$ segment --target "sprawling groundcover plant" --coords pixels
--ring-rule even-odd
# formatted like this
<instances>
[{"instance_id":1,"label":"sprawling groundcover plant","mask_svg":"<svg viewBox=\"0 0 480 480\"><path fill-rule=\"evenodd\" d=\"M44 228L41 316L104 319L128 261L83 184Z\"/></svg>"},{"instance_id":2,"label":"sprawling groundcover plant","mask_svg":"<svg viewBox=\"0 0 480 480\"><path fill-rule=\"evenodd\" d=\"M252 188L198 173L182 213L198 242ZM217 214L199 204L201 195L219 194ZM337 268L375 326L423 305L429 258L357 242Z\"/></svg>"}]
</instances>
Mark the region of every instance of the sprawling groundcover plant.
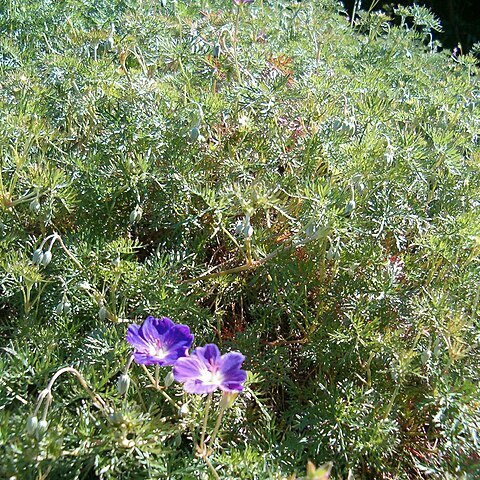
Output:
<instances>
[{"instance_id":1,"label":"sprawling groundcover plant","mask_svg":"<svg viewBox=\"0 0 480 480\"><path fill-rule=\"evenodd\" d=\"M34 0L0 1L0 478L71 480L201 480L209 475L246 480L279 480L308 469L309 479L330 469L312 467L332 461L333 478L437 480L479 478L480 384L480 208L480 78L476 54L442 52L435 36L441 24L424 6L396 7L384 12L361 10L373 2L358 2L348 13L338 0ZM164 312L175 322L150 317Z\"/></svg>"}]
</instances>

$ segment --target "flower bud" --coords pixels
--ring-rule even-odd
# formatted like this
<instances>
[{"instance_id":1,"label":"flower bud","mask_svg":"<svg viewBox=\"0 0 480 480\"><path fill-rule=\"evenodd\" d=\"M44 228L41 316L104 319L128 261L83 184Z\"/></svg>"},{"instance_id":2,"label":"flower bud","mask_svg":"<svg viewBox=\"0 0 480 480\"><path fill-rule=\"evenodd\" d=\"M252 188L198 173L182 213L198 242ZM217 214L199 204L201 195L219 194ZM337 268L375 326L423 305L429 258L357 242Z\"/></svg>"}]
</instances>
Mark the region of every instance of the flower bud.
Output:
<instances>
[{"instance_id":1,"label":"flower bud","mask_svg":"<svg viewBox=\"0 0 480 480\"><path fill-rule=\"evenodd\" d=\"M116 268L118 268L120 264L120 256L118 256L113 260L112 261L112 265Z\"/></svg>"},{"instance_id":2,"label":"flower bud","mask_svg":"<svg viewBox=\"0 0 480 480\"><path fill-rule=\"evenodd\" d=\"M173 371L171 371L165 376L164 381L165 387L169 388L168 387L174 382L174 378Z\"/></svg>"},{"instance_id":3,"label":"flower bud","mask_svg":"<svg viewBox=\"0 0 480 480\"><path fill-rule=\"evenodd\" d=\"M55 309L55 313L58 315L62 315L63 314L64 304L62 300L60 303L58 303Z\"/></svg>"},{"instance_id":4,"label":"flower bud","mask_svg":"<svg viewBox=\"0 0 480 480\"><path fill-rule=\"evenodd\" d=\"M32 200L29 205L29 208L32 213L37 214L40 210L40 204L37 198L36 198Z\"/></svg>"},{"instance_id":5,"label":"flower bud","mask_svg":"<svg viewBox=\"0 0 480 480\"><path fill-rule=\"evenodd\" d=\"M104 320L106 319L107 315L107 310L105 306L101 306L98 312L98 318L103 321Z\"/></svg>"},{"instance_id":6,"label":"flower bud","mask_svg":"<svg viewBox=\"0 0 480 480\"><path fill-rule=\"evenodd\" d=\"M71 303L67 300L63 302L63 314L68 315L71 311Z\"/></svg>"},{"instance_id":7,"label":"flower bud","mask_svg":"<svg viewBox=\"0 0 480 480\"><path fill-rule=\"evenodd\" d=\"M194 142L199 139L200 132L198 127L194 127L190 129L189 133L189 137L190 141Z\"/></svg>"},{"instance_id":8,"label":"flower bud","mask_svg":"<svg viewBox=\"0 0 480 480\"><path fill-rule=\"evenodd\" d=\"M340 258L340 254L337 246L331 245L329 249L326 253L326 256L327 260L337 260Z\"/></svg>"},{"instance_id":9,"label":"flower bud","mask_svg":"<svg viewBox=\"0 0 480 480\"><path fill-rule=\"evenodd\" d=\"M124 418L121 412L115 412L109 415L109 419L113 424L118 425L122 424L124 422Z\"/></svg>"},{"instance_id":10,"label":"flower bud","mask_svg":"<svg viewBox=\"0 0 480 480\"><path fill-rule=\"evenodd\" d=\"M226 409L231 408L236 399L238 395L238 392L223 392L222 399L221 397L220 404L220 409Z\"/></svg>"},{"instance_id":11,"label":"flower bud","mask_svg":"<svg viewBox=\"0 0 480 480\"><path fill-rule=\"evenodd\" d=\"M125 395L128 391L128 390L130 383L130 377L126 374L122 374L117 381L117 390L120 395Z\"/></svg>"},{"instance_id":12,"label":"flower bud","mask_svg":"<svg viewBox=\"0 0 480 480\"><path fill-rule=\"evenodd\" d=\"M423 351L421 355L421 361L423 365L426 365L430 359L431 355L431 353L430 349L427 349Z\"/></svg>"},{"instance_id":13,"label":"flower bud","mask_svg":"<svg viewBox=\"0 0 480 480\"><path fill-rule=\"evenodd\" d=\"M33 252L32 261L35 265L39 265L42 262L44 254L43 253L42 249L38 248L40 249L37 249Z\"/></svg>"},{"instance_id":14,"label":"flower bud","mask_svg":"<svg viewBox=\"0 0 480 480\"><path fill-rule=\"evenodd\" d=\"M189 413L189 409L188 404L185 403L184 405L183 403L179 410L179 415L183 417L186 417Z\"/></svg>"},{"instance_id":15,"label":"flower bud","mask_svg":"<svg viewBox=\"0 0 480 480\"><path fill-rule=\"evenodd\" d=\"M50 250L47 250L43 255L43 257L41 261L42 266L46 267L51 261L52 257L52 254Z\"/></svg>"},{"instance_id":16,"label":"flower bud","mask_svg":"<svg viewBox=\"0 0 480 480\"><path fill-rule=\"evenodd\" d=\"M137 204L130 214L129 220L131 224L134 224L140 221L142 217L143 211L143 209L138 205Z\"/></svg>"},{"instance_id":17,"label":"flower bud","mask_svg":"<svg viewBox=\"0 0 480 480\"><path fill-rule=\"evenodd\" d=\"M90 290L91 286L90 285L87 281L82 281L77 284L78 288L86 290Z\"/></svg>"},{"instance_id":18,"label":"flower bud","mask_svg":"<svg viewBox=\"0 0 480 480\"><path fill-rule=\"evenodd\" d=\"M37 431L40 435L44 433L48 428L48 422L45 420L41 420L38 422L38 426Z\"/></svg>"},{"instance_id":19,"label":"flower bud","mask_svg":"<svg viewBox=\"0 0 480 480\"><path fill-rule=\"evenodd\" d=\"M355 201L352 198L347 204L345 208L345 214L350 214L355 209L356 205Z\"/></svg>"},{"instance_id":20,"label":"flower bud","mask_svg":"<svg viewBox=\"0 0 480 480\"><path fill-rule=\"evenodd\" d=\"M239 220L236 225L235 228L235 234L238 236L240 236L244 228L244 224L243 221Z\"/></svg>"},{"instance_id":21,"label":"flower bud","mask_svg":"<svg viewBox=\"0 0 480 480\"><path fill-rule=\"evenodd\" d=\"M254 231L253 227L249 224L248 224L244 227L243 231L243 235L248 239L252 237L254 232Z\"/></svg>"},{"instance_id":22,"label":"flower bud","mask_svg":"<svg viewBox=\"0 0 480 480\"><path fill-rule=\"evenodd\" d=\"M28 417L26 425L26 430L27 434L32 435L37 431L38 425L38 420L36 416L32 415Z\"/></svg>"},{"instance_id":23,"label":"flower bud","mask_svg":"<svg viewBox=\"0 0 480 480\"><path fill-rule=\"evenodd\" d=\"M221 50L221 49L219 44L215 44L212 54L214 58L218 58L220 56Z\"/></svg>"}]
</instances>

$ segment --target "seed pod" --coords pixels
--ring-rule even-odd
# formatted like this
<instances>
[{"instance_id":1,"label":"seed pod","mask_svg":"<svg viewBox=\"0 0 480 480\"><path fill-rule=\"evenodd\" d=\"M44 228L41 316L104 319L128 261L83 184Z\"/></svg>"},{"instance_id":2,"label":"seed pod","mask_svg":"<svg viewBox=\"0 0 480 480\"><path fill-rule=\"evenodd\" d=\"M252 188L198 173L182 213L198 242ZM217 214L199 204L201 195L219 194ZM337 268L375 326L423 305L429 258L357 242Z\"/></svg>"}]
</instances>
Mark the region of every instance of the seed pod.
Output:
<instances>
[{"instance_id":1,"label":"seed pod","mask_svg":"<svg viewBox=\"0 0 480 480\"><path fill-rule=\"evenodd\" d=\"M130 377L126 374L122 374L117 381L117 390L120 395L125 395L128 391L128 390L130 383Z\"/></svg>"},{"instance_id":2,"label":"seed pod","mask_svg":"<svg viewBox=\"0 0 480 480\"><path fill-rule=\"evenodd\" d=\"M220 56L221 52L221 48L219 44L218 43L214 46L212 54L214 58L218 58Z\"/></svg>"},{"instance_id":3,"label":"seed pod","mask_svg":"<svg viewBox=\"0 0 480 480\"><path fill-rule=\"evenodd\" d=\"M98 312L98 318L103 321L104 320L106 319L107 315L107 310L105 306L101 306Z\"/></svg>"},{"instance_id":4,"label":"seed pod","mask_svg":"<svg viewBox=\"0 0 480 480\"><path fill-rule=\"evenodd\" d=\"M38 425L38 420L36 416L32 415L28 417L26 425L26 430L27 434L32 435L37 431Z\"/></svg>"},{"instance_id":5,"label":"seed pod","mask_svg":"<svg viewBox=\"0 0 480 480\"><path fill-rule=\"evenodd\" d=\"M47 250L43 255L43 257L41 261L42 266L46 267L51 261L52 257L52 254L50 250Z\"/></svg>"},{"instance_id":6,"label":"seed pod","mask_svg":"<svg viewBox=\"0 0 480 480\"><path fill-rule=\"evenodd\" d=\"M41 264L44 256L42 249L38 248L40 249L37 249L33 252L32 261L35 265L37 265Z\"/></svg>"},{"instance_id":7,"label":"seed pod","mask_svg":"<svg viewBox=\"0 0 480 480\"><path fill-rule=\"evenodd\" d=\"M29 208L32 213L36 214L39 212L41 207L39 202L38 198L36 198L32 200L29 205Z\"/></svg>"},{"instance_id":8,"label":"seed pod","mask_svg":"<svg viewBox=\"0 0 480 480\"><path fill-rule=\"evenodd\" d=\"M169 388L168 387L173 384L174 380L174 378L173 371L171 371L165 376L164 381L165 387Z\"/></svg>"}]
</instances>

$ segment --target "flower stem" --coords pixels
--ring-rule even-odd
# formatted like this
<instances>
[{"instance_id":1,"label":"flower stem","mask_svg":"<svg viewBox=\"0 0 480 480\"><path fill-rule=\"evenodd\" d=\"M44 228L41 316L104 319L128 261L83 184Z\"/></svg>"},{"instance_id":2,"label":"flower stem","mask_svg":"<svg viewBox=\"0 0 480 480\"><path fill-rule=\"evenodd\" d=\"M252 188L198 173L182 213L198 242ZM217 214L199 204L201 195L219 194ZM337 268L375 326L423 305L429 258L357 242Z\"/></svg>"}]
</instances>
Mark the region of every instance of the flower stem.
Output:
<instances>
[{"instance_id":1,"label":"flower stem","mask_svg":"<svg viewBox=\"0 0 480 480\"><path fill-rule=\"evenodd\" d=\"M205 456L204 459L211 472L213 476L216 480L219 480L220 477L219 476L215 469L211 463L207 456Z\"/></svg>"},{"instance_id":2,"label":"flower stem","mask_svg":"<svg viewBox=\"0 0 480 480\"><path fill-rule=\"evenodd\" d=\"M227 405L225 404L221 404L220 409L213 432L208 442L212 445L218 433L224 413L226 409Z\"/></svg>"},{"instance_id":3,"label":"flower stem","mask_svg":"<svg viewBox=\"0 0 480 480\"><path fill-rule=\"evenodd\" d=\"M207 399L205 409L204 417L203 421L201 437L200 442L200 449L203 455L204 451L204 443L206 430L211 403L212 397L212 393L209 393Z\"/></svg>"},{"instance_id":4,"label":"flower stem","mask_svg":"<svg viewBox=\"0 0 480 480\"><path fill-rule=\"evenodd\" d=\"M158 364L156 364L155 369L155 386L158 390L159 386L159 379L160 369Z\"/></svg>"}]
</instances>

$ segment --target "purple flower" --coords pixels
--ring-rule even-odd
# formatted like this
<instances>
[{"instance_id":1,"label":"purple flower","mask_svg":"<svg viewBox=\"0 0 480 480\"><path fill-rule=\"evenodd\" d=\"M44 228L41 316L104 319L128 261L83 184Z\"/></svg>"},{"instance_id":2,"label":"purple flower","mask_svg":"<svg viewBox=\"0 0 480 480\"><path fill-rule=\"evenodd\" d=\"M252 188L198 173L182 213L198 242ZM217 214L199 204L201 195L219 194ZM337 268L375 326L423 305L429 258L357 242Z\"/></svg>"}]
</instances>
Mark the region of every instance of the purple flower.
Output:
<instances>
[{"instance_id":1,"label":"purple flower","mask_svg":"<svg viewBox=\"0 0 480 480\"><path fill-rule=\"evenodd\" d=\"M191 345L193 341L193 336L190 332L189 327L185 325L175 325L167 316L160 319L148 316L142 325L130 325L127 331L127 340L134 348L134 358L137 363L146 365L155 364L163 366L173 365L179 357L183 357L187 354L187 350Z\"/></svg>"},{"instance_id":2,"label":"purple flower","mask_svg":"<svg viewBox=\"0 0 480 480\"><path fill-rule=\"evenodd\" d=\"M184 388L186 392L200 394L210 393L219 388L223 391L228 392L238 392L243 390L243 384L246 379L246 372L240 368L245 358L243 355L237 352L231 352L221 356L218 347L214 344L208 344L203 347L197 347L190 356L181 358L175 364L173 370L175 380L184 383Z\"/></svg>"}]
</instances>

